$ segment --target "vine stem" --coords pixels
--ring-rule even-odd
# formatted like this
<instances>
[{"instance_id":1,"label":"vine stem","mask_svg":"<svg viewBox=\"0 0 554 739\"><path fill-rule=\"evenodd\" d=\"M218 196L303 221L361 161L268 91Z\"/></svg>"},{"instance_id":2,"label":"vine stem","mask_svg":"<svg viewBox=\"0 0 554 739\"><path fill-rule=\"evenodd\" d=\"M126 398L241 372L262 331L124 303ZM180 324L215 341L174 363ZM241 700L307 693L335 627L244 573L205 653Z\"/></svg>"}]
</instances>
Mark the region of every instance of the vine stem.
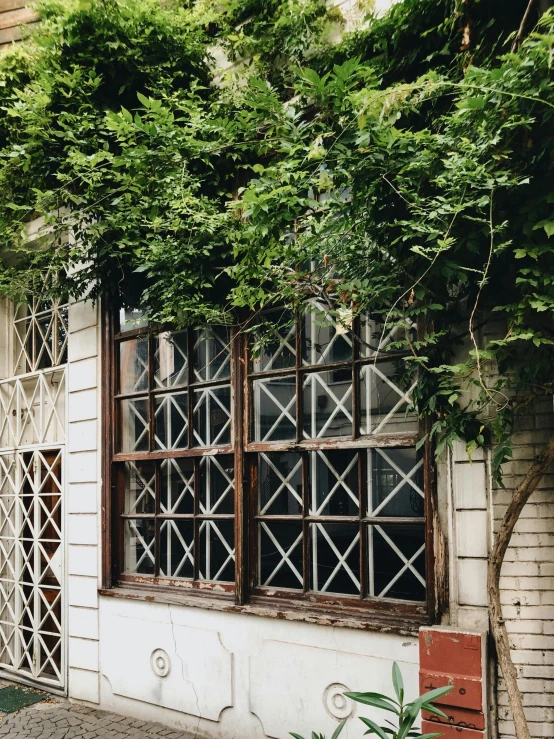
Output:
<instances>
[{"instance_id":1,"label":"vine stem","mask_svg":"<svg viewBox=\"0 0 554 739\"><path fill-rule=\"evenodd\" d=\"M517 52L520 48L529 19L532 12L537 3L537 0L529 0L526 10L523 17L516 35L512 44L511 51L513 53Z\"/></svg>"},{"instance_id":2,"label":"vine stem","mask_svg":"<svg viewBox=\"0 0 554 739\"><path fill-rule=\"evenodd\" d=\"M517 671L511 656L509 639L500 601L500 578L503 561L515 527L524 507L554 460L554 434L537 457L533 464L516 489L501 523L489 558L487 583L490 626L496 647L498 660L505 682L517 739L532 739L524 712L522 699L517 680Z\"/></svg>"}]
</instances>

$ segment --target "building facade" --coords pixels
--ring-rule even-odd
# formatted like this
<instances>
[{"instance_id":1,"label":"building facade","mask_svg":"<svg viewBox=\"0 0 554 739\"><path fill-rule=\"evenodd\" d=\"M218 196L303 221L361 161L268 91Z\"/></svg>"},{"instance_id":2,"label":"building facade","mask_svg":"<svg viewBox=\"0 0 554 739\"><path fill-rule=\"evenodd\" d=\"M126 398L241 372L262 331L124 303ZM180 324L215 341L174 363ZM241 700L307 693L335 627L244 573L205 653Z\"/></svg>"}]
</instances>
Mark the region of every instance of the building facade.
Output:
<instances>
[{"instance_id":1,"label":"building facade","mask_svg":"<svg viewBox=\"0 0 554 739\"><path fill-rule=\"evenodd\" d=\"M419 693L419 628L442 624L478 635L488 633L486 564L494 529L520 476L525 473L552 421L552 407L539 405L522 423L504 489L494 489L486 455L469 460L461 445L435 466L430 450L415 448L423 430L407 411L410 390L395 381L394 362L380 352L391 338L363 320L346 330L315 309L300 321L269 315L274 334L256 355L243 335L218 327L186 332L150 331L136 312L105 311L90 302L49 305L38 300L23 307L3 303L0 442L0 663L3 675L118 712L160 721L205 737L286 737L288 732L331 731L343 717L371 714L342 696L346 690L392 692L392 661L401 665L409 696ZM554 692L551 588L554 562L551 478L547 477L519 523L503 569L503 602L533 737L552 736ZM491 658L484 667L486 736L513 737L505 694ZM347 723L345 736L359 736L361 724Z\"/></svg>"}]
</instances>

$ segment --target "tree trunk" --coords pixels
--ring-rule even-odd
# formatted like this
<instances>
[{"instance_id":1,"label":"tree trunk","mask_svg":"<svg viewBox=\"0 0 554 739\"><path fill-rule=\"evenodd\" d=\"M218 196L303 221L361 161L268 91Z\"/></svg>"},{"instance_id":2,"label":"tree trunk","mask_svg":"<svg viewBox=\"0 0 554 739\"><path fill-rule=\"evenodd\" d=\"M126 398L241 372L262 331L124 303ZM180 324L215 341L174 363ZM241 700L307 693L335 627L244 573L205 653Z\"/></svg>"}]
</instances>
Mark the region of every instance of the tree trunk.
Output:
<instances>
[{"instance_id":1,"label":"tree trunk","mask_svg":"<svg viewBox=\"0 0 554 739\"><path fill-rule=\"evenodd\" d=\"M554 435L541 452L515 491L496 536L488 565L488 592L489 614L491 630L496 646L498 661L505 681L517 739L531 739L523 707L522 698L517 681L517 671L511 658L508 634L502 614L499 583L502 565L514 528L525 505L554 460Z\"/></svg>"}]
</instances>

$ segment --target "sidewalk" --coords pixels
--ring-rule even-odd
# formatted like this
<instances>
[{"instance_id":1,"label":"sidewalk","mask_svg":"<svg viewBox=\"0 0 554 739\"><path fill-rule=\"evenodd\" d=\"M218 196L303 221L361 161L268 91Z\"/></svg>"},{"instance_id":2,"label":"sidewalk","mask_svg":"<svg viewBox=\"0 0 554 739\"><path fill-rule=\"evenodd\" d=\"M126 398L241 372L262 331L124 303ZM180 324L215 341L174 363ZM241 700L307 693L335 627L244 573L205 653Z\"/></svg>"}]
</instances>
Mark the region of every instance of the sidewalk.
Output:
<instances>
[{"instance_id":1,"label":"sidewalk","mask_svg":"<svg viewBox=\"0 0 554 739\"><path fill-rule=\"evenodd\" d=\"M53 697L13 714L0 714L0 739L21 739L35 737L43 739L160 739L194 739L193 735L172 729L158 723L151 723L71 703L66 700Z\"/></svg>"}]
</instances>

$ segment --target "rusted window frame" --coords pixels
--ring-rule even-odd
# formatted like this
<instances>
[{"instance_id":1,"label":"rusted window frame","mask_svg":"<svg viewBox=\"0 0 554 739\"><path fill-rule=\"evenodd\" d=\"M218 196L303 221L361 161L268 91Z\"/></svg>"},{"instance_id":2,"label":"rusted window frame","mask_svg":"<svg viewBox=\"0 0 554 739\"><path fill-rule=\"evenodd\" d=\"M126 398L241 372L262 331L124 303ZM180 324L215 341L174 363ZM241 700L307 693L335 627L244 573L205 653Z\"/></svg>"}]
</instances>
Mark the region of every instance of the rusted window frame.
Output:
<instances>
[{"instance_id":1,"label":"rusted window frame","mask_svg":"<svg viewBox=\"0 0 554 739\"><path fill-rule=\"evenodd\" d=\"M103 541L102 586L106 593L112 588L154 593L157 600L163 599L164 591L171 600L179 592L195 598L214 598L228 602L229 609L278 615L284 610L310 612L310 618L329 623L329 619L355 618L365 622L391 622L401 629L438 621L447 601L447 589L444 544L439 528L435 467L429 440L423 445L424 518L405 523L425 526L427 602L411 602L397 600L322 594L271 589L271 594L256 586L256 505L257 495L254 458L260 451L296 451L302 453L318 449L358 449L412 447L428 432L427 424L420 422L417 434L386 434L354 438L359 424L359 404L357 400L359 368L374 361L372 357L324 365L307 365L296 368L297 382L297 440L290 442L255 442L249 437L252 426L252 381L267 376L277 377L292 374L289 369L253 373L250 352L244 337L237 333L232 337L231 364L232 444L225 447L149 452L148 459L198 457L207 454L234 454L235 478L235 585L178 579L121 574L123 538L120 532L114 463L145 458L143 453L115 454L116 434L114 410L116 374L115 370L114 313L104 301L102 312L103 379L102 384L103 469L102 524ZM302 405L301 378L305 373L343 368L350 363L353 371L353 407L356 419L352 439L331 438L302 440L298 422ZM297 331L297 365L301 363L300 331ZM148 328L126 333L125 338L148 333ZM364 517L364 526L371 525L371 517ZM379 523L388 523L389 519L379 518Z\"/></svg>"}]
</instances>

